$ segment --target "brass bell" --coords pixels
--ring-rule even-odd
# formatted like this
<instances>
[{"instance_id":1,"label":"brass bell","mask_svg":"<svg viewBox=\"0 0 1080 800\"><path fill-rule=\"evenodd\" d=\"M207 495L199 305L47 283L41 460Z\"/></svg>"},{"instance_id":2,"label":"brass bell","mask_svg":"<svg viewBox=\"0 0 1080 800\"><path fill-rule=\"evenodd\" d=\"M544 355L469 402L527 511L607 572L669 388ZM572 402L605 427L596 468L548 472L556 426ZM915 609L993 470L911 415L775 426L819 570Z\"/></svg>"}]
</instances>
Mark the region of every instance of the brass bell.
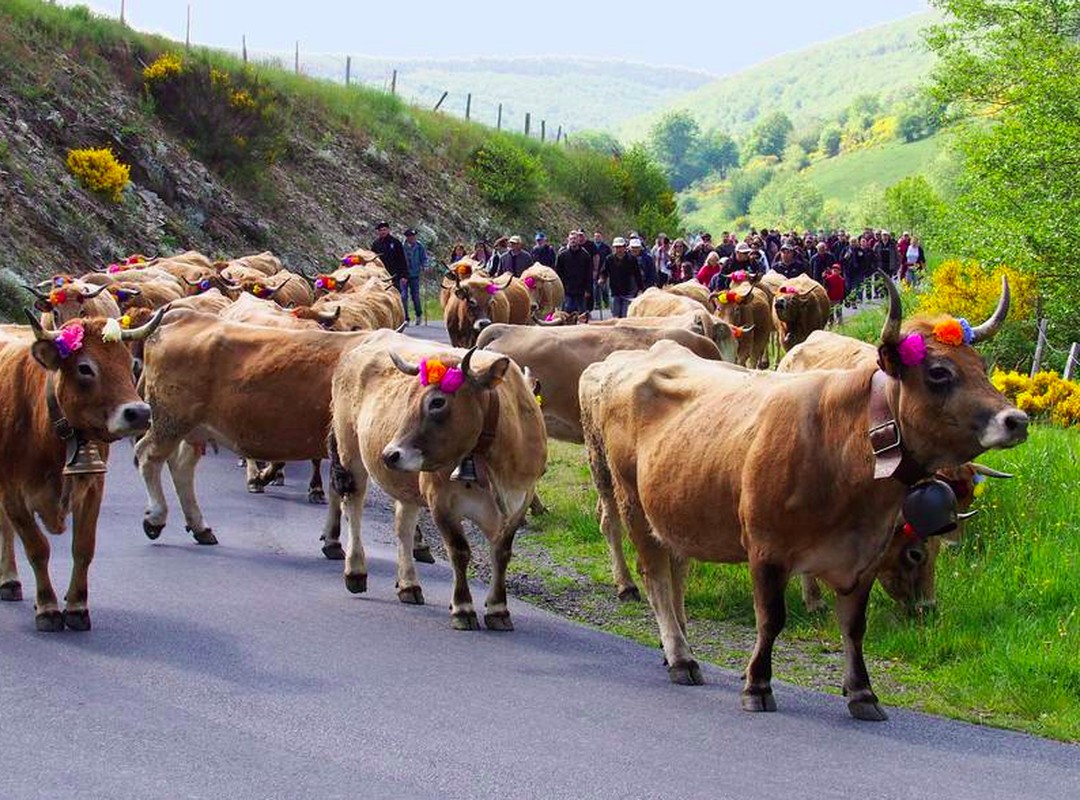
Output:
<instances>
[{"instance_id":1,"label":"brass bell","mask_svg":"<svg viewBox=\"0 0 1080 800\"><path fill-rule=\"evenodd\" d=\"M107 464L101 457L98 446L95 442L79 441L73 457L68 461L63 470L63 475L68 476L94 474L102 474L107 472Z\"/></svg>"},{"instance_id":2,"label":"brass bell","mask_svg":"<svg viewBox=\"0 0 1080 800\"><path fill-rule=\"evenodd\" d=\"M451 481L459 482L474 483L478 482L478 477L475 462L471 455L464 458L453 471L450 477Z\"/></svg>"}]
</instances>

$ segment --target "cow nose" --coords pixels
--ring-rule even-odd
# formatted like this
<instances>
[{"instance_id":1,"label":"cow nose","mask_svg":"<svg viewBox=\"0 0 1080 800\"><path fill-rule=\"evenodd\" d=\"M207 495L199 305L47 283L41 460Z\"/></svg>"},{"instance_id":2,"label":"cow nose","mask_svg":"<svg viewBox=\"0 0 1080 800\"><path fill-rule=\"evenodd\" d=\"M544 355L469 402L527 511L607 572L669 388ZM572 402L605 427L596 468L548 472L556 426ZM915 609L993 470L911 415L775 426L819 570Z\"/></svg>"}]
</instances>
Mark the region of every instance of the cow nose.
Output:
<instances>
[{"instance_id":1,"label":"cow nose","mask_svg":"<svg viewBox=\"0 0 1080 800\"><path fill-rule=\"evenodd\" d=\"M1004 415L1003 424L1008 431L1016 437L1021 438L1026 438L1029 419L1028 415L1024 412L1018 409L1012 409Z\"/></svg>"},{"instance_id":2,"label":"cow nose","mask_svg":"<svg viewBox=\"0 0 1080 800\"><path fill-rule=\"evenodd\" d=\"M397 449L388 449L383 452L382 458L385 465L391 469L396 469L401 461L401 451Z\"/></svg>"},{"instance_id":3,"label":"cow nose","mask_svg":"<svg viewBox=\"0 0 1080 800\"><path fill-rule=\"evenodd\" d=\"M484 330L488 326L492 324L490 319L486 318L482 318L475 321L474 326L473 325L475 331L480 332Z\"/></svg>"},{"instance_id":4,"label":"cow nose","mask_svg":"<svg viewBox=\"0 0 1080 800\"><path fill-rule=\"evenodd\" d=\"M145 431L149 428L151 421L151 410L149 405L144 402L133 402L124 404L117 409L110 418L108 424L109 431L114 435L123 436Z\"/></svg>"}]
</instances>

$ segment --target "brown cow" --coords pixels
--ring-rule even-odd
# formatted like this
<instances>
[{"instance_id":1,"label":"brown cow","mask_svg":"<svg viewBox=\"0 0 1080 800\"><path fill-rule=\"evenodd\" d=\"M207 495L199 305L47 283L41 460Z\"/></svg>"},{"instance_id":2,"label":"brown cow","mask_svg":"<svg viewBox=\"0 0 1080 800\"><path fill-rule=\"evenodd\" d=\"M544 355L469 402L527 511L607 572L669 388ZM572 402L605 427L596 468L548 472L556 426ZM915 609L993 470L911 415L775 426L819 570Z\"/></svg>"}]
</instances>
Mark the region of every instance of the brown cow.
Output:
<instances>
[{"instance_id":1,"label":"brown cow","mask_svg":"<svg viewBox=\"0 0 1080 800\"><path fill-rule=\"evenodd\" d=\"M310 305L314 299L313 293L310 287L300 276L284 271L274 276L254 278L246 277L234 282L236 287L230 289L229 293L236 297L243 293L251 294L260 299L271 299L284 308L289 308Z\"/></svg>"},{"instance_id":2,"label":"brown cow","mask_svg":"<svg viewBox=\"0 0 1080 800\"><path fill-rule=\"evenodd\" d=\"M333 439L348 529L345 582L350 592L366 591L367 569L360 535L363 507L369 476L395 500L395 529L398 539L397 591L401 602L419 604L424 600L411 554L417 517L422 506L428 506L446 545L455 572L450 622L456 630L477 630L479 626L466 576L471 551L461 523L471 519L487 537L491 548L492 579L483 622L488 630L513 630L507 603L505 578L514 536L534 496L536 484L546 465L546 437L538 403L520 371L507 357L449 348L381 331L343 357L333 379ZM473 454L482 483L451 481L451 473L463 457Z\"/></svg>"},{"instance_id":3,"label":"brown cow","mask_svg":"<svg viewBox=\"0 0 1080 800\"><path fill-rule=\"evenodd\" d=\"M714 341L726 361L735 361L741 349L742 343L753 331L753 326L743 327L732 324L711 314L695 300L684 295L669 294L655 288L650 288L631 302L627 317L623 319L614 318L590 324L599 325L635 325L642 319L647 326L679 327L690 330Z\"/></svg>"},{"instance_id":4,"label":"brown cow","mask_svg":"<svg viewBox=\"0 0 1080 800\"><path fill-rule=\"evenodd\" d=\"M150 407L138 397L133 383L130 356L123 341L148 336L160 321L160 315L144 328L122 331L114 320L95 318L70 321L57 331L46 331L31 315L31 327L15 333L10 327L0 334L0 382L6 389L0 397L0 450L7 455L0 463L0 600L21 600L22 592L14 560L13 536L17 533L36 577L35 624L39 631L90 630L91 624L88 603L88 570L94 554L97 521L104 488L104 462L108 456L108 442L146 430L150 423ZM65 609L61 611L49 576L50 545L38 525L38 518L50 534L63 534L69 512L73 520L72 552L73 562ZM99 464L93 456L96 450L102 458Z\"/></svg>"},{"instance_id":5,"label":"brown cow","mask_svg":"<svg viewBox=\"0 0 1080 800\"><path fill-rule=\"evenodd\" d=\"M522 272L521 280L529 292L532 312L542 318L562 308L565 295L562 282L557 273L552 268L539 264L534 264Z\"/></svg>"},{"instance_id":6,"label":"brown cow","mask_svg":"<svg viewBox=\"0 0 1080 800\"><path fill-rule=\"evenodd\" d=\"M791 574L810 573L837 589L837 615L844 640L845 672L843 687L851 714L859 719L886 719L872 688L862 654L867 602L876 565L892 536L893 521L904 503L925 496L930 485L912 488L936 469L969 461L986 449L1011 447L1026 439L1028 418L991 386L981 357L970 345L952 343L957 326L954 320L938 340L934 320L916 318L901 329L902 315L898 290L889 280L890 312L881 336L880 366L790 374L760 373L700 360L669 342L660 342L648 352L620 352L586 369L580 381L582 420L593 475L602 501L602 526L625 524L637 549L640 566L659 626L671 679L676 683L701 684L701 674L686 640L683 596L686 560L750 562L758 635L741 696L745 711L775 711L771 682L772 647L785 622L784 589ZM970 330L972 344L990 338L1004 321L1009 301L1007 282L997 310L989 321ZM673 482L669 476L685 472L693 464L692 478Z\"/></svg>"},{"instance_id":7,"label":"brown cow","mask_svg":"<svg viewBox=\"0 0 1080 800\"><path fill-rule=\"evenodd\" d=\"M444 287L449 283L453 288L444 309L444 319L451 343L456 347L470 347L475 344L477 335L487 326L493 323L508 323L510 319L510 305L504 290L513 276L509 273L496 279L476 274L462 281L456 274L443 280Z\"/></svg>"},{"instance_id":8,"label":"brown cow","mask_svg":"<svg viewBox=\"0 0 1080 800\"><path fill-rule=\"evenodd\" d=\"M444 310L451 294L460 280L466 280L476 274L486 277L490 277L484 268L484 263L465 256L449 266L441 284L439 298L440 306Z\"/></svg>"},{"instance_id":9,"label":"brown cow","mask_svg":"<svg viewBox=\"0 0 1080 800\"><path fill-rule=\"evenodd\" d=\"M125 312L132 308L143 308L153 310L163 307L186 296L183 289L175 280L170 280L139 282L115 281L107 285L107 290L115 299L121 311Z\"/></svg>"},{"instance_id":10,"label":"brown cow","mask_svg":"<svg viewBox=\"0 0 1080 800\"><path fill-rule=\"evenodd\" d=\"M771 297L767 289L748 281L732 282L731 288L712 295L717 307L717 315L730 324L744 328L752 327L752 334L741 338L735 363L742 366L764 368L768 366L768 345L774 329Z\"/></svg>"},{"instance_id":11,"label":"brown cow","mask_svg":"<svg viewBox=\"0 0 1080 800\"><path fill-rule=\"evenodd\" d=\"M800 344L814 331L824 329L829 320L831 309L831 303L823 286L804 273L784 282L778 289L773 299L773 309L776 317L777 329L783 349L787 351Z\"/></svg>"},{"instance_id":12,"label":"brown cow","mask_svg":"<svg viewBox=\"0 0 1080 800\"><path fill-rule=\"evenodd\" d=\"M528 287L520 278L511 276L510 280L504 286L503 291L509 304L508 319L508 324L526 325L531 324L532 314L531 306L532 302ZM501 275L499 280L505 280Z\"/></svg>"},{"instance_id":13,"label":"brown cow","mask_svg":"<svg viewBox=\"0 0 1080 800\"><path fill-rule=\"evenodd\" d=\"M266 276L275 275L285 269L280 261L270 250L259 253L240 257L228 261L222 271L226 271L230 268L239 267L254 270ZM219 265L215 264L215 269Z\"/></svg>"},{"instance_id":14,"label":"brown cow","mask_svg":"<svg viewBox=\"0 0 1080 800\"><path fill-rule=\"evenodd\" d=\"M145 350L143 382L145 397L154 409L154 426L135 448L136 459L149 496L142 527L149 538L156 539L164 528L168 511L161 483L161 470L167 459L189 531L199 544L216 544L217 539L205 522L194 491L194 472L206 441L216 440L246 458L269 462L307 461L325 458L332 373L341 355L365 339L366 333L336 333L319 330L284 330L231 322L191 311L169 311L164 324ZM340 510L332 489L323 552L330 558L343 558L339 542Z\"/></svg>"},{"instance_id":15,"label":"brown cow","mask_svg":"<svg viewBox=\"0 0 1080 800\"><path fill-rule=\"evenodd\" d=\"M33 286L26 286L36 297L35 308L42 313L41 323L46 330L56 330L72 319L97 317L112 318L119 318L121 314L120 308L113 297L106 291L107 287L89 284L80 279L64 275L58 275L51 280L51 287L44 289Z\"/></svg>"}]
</instances>

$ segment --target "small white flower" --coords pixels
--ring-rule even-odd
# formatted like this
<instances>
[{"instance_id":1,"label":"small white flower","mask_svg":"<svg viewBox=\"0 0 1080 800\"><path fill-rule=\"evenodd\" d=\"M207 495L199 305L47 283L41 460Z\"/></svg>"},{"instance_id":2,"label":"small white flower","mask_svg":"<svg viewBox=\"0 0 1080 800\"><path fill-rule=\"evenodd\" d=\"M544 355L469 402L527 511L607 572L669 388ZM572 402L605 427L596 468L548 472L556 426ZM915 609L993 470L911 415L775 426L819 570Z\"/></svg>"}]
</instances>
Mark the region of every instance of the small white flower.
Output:
<instances>
[{"instance_id":1,"label":"small white flower","mask_svg":"<svg viewBox=\"0 0 1080 800\"><path fill-rule=\"evenodd\" d=\"M106 343L113 342L120 342L122 339L122 329L120 323L115 318L109 318L104 325L102 336L102 341Z\"/></svg>"}]
</instances>

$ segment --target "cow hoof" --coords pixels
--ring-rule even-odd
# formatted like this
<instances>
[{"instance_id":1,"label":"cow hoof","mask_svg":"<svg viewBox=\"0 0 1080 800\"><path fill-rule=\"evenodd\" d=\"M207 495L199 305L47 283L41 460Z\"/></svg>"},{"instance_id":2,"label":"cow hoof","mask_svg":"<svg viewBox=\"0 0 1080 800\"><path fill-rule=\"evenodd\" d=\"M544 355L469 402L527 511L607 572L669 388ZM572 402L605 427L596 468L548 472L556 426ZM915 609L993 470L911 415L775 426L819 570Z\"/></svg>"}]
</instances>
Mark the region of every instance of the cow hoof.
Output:
<instances>
[{"instance_id":1,"label":"cow hoof","mask_svg":"<svg viewBox=\"0 0 1080 800\"><path fill-rule=\"evenodd\" d=\"M13 602L17 602L23 600L22 587L20 581L10 581L0 586L0 601Z\"/></svg>"},{"instance_id":2,"label":"cow hoof","mask_svg":"<svg viewBox=\"0 0 1080 800\"><path fill-rule=\"evenodd\" d=\"M429 546L425 545L421 547L415 547L413 550L413 557L415 561L430 564L435 564L435 559Z\"/></svg>"},{"instance_id":3,"label":"cow hoof","mask_svg":"<svg viewBox=\"0 0 1080 800\"><path fill-rule=\"evenodd\" d=\"M344 577L346 587L349 592L355 594L363 593L367 591L367 574L362 574L352 575L346 574Z\"/></svg>"},{"instance_id":4,"label":"cow hoof","mask_svg":"<svg viewBox=\"0 0 1080 800\"><path fill-rule=\"evenodd\" d=\"M85 609L80 610L67 610L63 612L63 623L69 630L85 632L91 630L91 621L89 611Z\"/></svg>"},{"instance_id":5,"label":"cow hoof","mask_svg":"<svg viewBox=\"0 0 1080 800\"><path fill-rule=\"evenodd\" d=\"M398 589L398 596L401 603L413 605L424 605L425 603L421 587L418 585L402 589Z\"/></svg>"},{"instance_id":6,"label":"cow hoof","mask_svg":"<svg viewBox=\"0 0 1080 800\"><path fill-rule=\"evenodd\" d=\"M642 598L638 589L636 586L629 586L619 591L617 596L620 602L641 602Z\"/></svg>"},{"instance_id":7,"label":"cow hoof","mask_svg":"<svg viewBox=\"0 0 1080 800\"><path fill-rule=\"evenodd\" d=\"M485 628L490 631L513 631L514 627L509 612L502 612L500 613L493 613L485 614L484 619Z\"/></svg>"},{"instance_id":8,"label":"cow hoof","mask_svg":"<svg viewBox=\"0 0 1080 800\"><path fill-rule=\"evenodd\" d=\"M212 528L208 528L198 531L192 530L189 526L185 529L190 533L191 533L196 542L201 545L217 545L218 541L212 532Z\"/></svg>"},{"instance_id":9,"label":"cow hoof","mask_svg":"<svg viewBox=\"0 0 1080 800\"><path fill-rule=\"evenodd\" d=\"M689 686L694 685L702 685L704 682L700 668L697 662L693 660L679 662L668 667L669 677L672 683Z\"/></svg>"},{"instance_id":10,"label":"cow hoof","mask_svg":"<svg viewBox=\"0 0 1080 800\"><path fill-rule=\"evenodd\" d=\"M260 481L252 480L247 482L247 492L254 494L259 494L264 493L264 485Z\"/></svg>"},{"instance_id":11,"label":"cow hoof","mask_svg":"<svg viewBox=\"0 0 1080 800\"><path fill-rule=\"evenodd\" d=\"M143 521L143 526L144 532L148 539L155 540L159 538L165 526L164 524L158 525L152 523L145 519Z\"/></svg>"},{"instance_id":12,"label":"cow hoof","mask_svg":"<svg viewBox=\"0 0 1080 800\"><path fill-rule=\"evenodd\" d=\"M276 486L285 486L285 479L284 475L279 473L270 481L269 485Z\"/></svg>"},{"instance_id":13,"label":"cow hoof","mask_svg":"<svg viewBox=\"0 0 1080 800\"><path fill-rule=\"evenodd\" d=\"M307 497L309 504L326 504L326 499L325 494L322 489L310 489Z\"/></svg>"},{"instance_id":14,"label":"cow hoof","mask_svg":"<svg viewBox=\"0 0 1080 800\"><path fill-rule=\"evenodd\" d=\"M35 625L37 630L41 632L61 632L64 628L64 618L62 613L58 610L38 613L35 618Z\"/></svg>"},{"instance_id":15,"label":"cow hoof","mask_svg":"<svg viewBox=\"0 0 1080 800\"><path fill-rule=\"evenodd\" d=\"M772 691L769 690L763 693L752 693L744 691L741 694L741 706L744 711L751 712L776 712L776 703Z\"/></svg>"},{"instance_id":16,"label":"cow hoof","mask_svg":"<svg viewBox=\"0 0 1080 800\"><path fill-rule=\"evenodd\" d=\"M866 721L874 721L876 722L885 721L889 718L886 713L876 701L858 700L848 702L849 713L856 719Z\"/></svg>"},{"instance_id":17,"label":"cow hoof","mask_svg":"<svg viewBox=\"0 0 1080 800\"><path fill-rule=\"evenodd\" d=\"M321 549L324 556L329 560L345 560L345 553L340 543L335 541L324 544Z\"/></svg>"},{"instance_id":18,"label":"cow hoof","mask_svg":"<svg viewBox=\"0 0 1080 800\"><path fill-rule=\"evenodd\" d=\"M453 614L451 617L451 626L454 630L467 631L478 631L480 628L478 617L475 612L465 612L467 613Z\"/></svg>"}]
</instances>

